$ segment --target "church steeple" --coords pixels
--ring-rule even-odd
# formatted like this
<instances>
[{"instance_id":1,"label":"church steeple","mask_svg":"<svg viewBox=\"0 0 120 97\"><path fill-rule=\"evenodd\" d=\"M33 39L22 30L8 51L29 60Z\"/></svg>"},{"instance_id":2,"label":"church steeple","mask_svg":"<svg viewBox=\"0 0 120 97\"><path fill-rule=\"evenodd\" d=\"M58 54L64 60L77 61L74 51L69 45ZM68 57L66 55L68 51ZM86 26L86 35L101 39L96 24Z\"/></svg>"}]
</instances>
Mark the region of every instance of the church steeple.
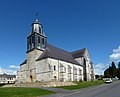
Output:
<instances>
[{"instance_id":1,"label":"church steeple","mask_svg":"<svg viewBox=\"0 0 120 97\"><path fill-rule=\"evenodd\" d=\"M45 50L45 49L47 45L47 38L44 33L43 30L42 24L37 20L39 19L37 19L32 23L31 27L32 25L32 31L28 37L27 38L27 52L28 52L34 49Z\"/></svg>"},{"instance_id":2,"label":"church steeple","mask_svg":"<svg viewBox=\"0 0 120 97\"><path fill-rule=\"evenodd\" d=\"M33 22L31 26L32 26L32 33L34 33L34 32L42 34L42 26L39 22L37 18L35 21L36 22Z\"/></svg>"}]
</instances>

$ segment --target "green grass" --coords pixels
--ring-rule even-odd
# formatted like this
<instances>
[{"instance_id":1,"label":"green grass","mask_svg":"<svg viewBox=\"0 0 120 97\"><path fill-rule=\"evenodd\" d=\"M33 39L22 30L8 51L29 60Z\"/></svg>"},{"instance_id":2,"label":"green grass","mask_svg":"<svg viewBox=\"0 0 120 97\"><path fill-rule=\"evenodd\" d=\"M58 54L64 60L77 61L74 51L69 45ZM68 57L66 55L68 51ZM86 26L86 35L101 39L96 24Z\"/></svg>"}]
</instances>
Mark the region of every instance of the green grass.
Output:
<instances>
[{"instance_id":1,"label":"green grass","mask_svg":"<svg viewBox=\"0 0 120 97\"><path fill-rule=\"evenodd\" d=\"M21 88L16 87L18 88L14 87L8 87L4 88L0 88L0 97L37 97L42 95L46 95L56 93L51 91L50 91L38 88L23 88L19 87Z\"/></svg>"},{"instance_id":2,"label":"green grass","mask_svg":"<svg viewBox=\"0 0 120 97\"><path fill-rule=\"evenodd\" d=\"M78 85L65 86L58 87L56 88L61 88L69 90L73 90L78 89L85 88L98 85L103 84L104 84L104 81L100 80L99 81L95 81L91 82L92 81L86 82L74 82Z\"/></svg>"}]
</instances>

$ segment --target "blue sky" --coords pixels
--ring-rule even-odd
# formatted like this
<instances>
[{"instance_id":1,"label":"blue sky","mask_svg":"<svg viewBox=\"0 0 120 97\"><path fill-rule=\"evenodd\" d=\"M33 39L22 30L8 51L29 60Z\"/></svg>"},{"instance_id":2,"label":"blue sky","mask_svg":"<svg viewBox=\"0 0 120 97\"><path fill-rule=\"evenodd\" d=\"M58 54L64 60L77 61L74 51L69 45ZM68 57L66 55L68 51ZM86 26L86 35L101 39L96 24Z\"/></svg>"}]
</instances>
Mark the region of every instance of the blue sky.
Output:
<instances>
[{"instance_id":1,"label":"blue sky","mask_svg":"<svg viewBox=\"0 0 120 97\"><path fill-rule=\"evenodd\" d=\"M120 42L120 1L118 0L0 0L0 49L0 73L12 73L16 71L19 67L18 67L21 62L23 62L26 57L26 39L29 34L31 31L31 25L32 23L35 19L35 13L38 12L39 14L39 19L43 26L43 29L48 38L48 42L58 47L68 51L73 51L78 50L82 48L88 48L92 60L94 64L96 74L102 74L104 69L105 69L109 66L111 61L119 62L120 58L120 46L119 48Z\"/></svg>"}]
</instances>

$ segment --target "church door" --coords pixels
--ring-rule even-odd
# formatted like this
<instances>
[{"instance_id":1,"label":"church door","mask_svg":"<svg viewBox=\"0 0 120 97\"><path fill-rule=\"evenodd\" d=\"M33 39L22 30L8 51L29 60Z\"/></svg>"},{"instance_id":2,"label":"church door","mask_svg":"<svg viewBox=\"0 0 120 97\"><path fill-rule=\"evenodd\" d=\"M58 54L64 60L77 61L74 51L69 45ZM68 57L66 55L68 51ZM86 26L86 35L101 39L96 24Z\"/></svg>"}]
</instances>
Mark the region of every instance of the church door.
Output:
<instances>
[{"instance_id":1,"label":"church door","mask_svg":"<svg viewBox=\"0 0 120 97\"><path fill-rule=\"evenodd\" d=\"M30 76L30 78L31 84L33 82L33 78L31 74Z\"/></svg>"}]
</instances>

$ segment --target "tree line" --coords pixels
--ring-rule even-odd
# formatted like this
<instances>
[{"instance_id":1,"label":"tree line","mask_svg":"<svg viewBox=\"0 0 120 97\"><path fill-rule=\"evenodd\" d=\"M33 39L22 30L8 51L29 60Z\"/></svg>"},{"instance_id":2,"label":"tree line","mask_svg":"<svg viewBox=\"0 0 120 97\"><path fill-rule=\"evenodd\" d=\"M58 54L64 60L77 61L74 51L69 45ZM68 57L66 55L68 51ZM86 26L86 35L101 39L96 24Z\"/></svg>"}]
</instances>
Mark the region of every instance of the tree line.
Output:
<instances>
[{"instance_id":1,"label":"tree line","mask_svg":"<svg viewBox=\"0 0 120 97\"><path fill-rule=\"evenodd\" d=\"M116 77L120 79L120 62L118 62L118 66L117 68L114 62L113 61L110 67L109 65L109 69L108 67L104 72L104 77L107 78L115 78Z\"/></svg>"}]
</instances>

